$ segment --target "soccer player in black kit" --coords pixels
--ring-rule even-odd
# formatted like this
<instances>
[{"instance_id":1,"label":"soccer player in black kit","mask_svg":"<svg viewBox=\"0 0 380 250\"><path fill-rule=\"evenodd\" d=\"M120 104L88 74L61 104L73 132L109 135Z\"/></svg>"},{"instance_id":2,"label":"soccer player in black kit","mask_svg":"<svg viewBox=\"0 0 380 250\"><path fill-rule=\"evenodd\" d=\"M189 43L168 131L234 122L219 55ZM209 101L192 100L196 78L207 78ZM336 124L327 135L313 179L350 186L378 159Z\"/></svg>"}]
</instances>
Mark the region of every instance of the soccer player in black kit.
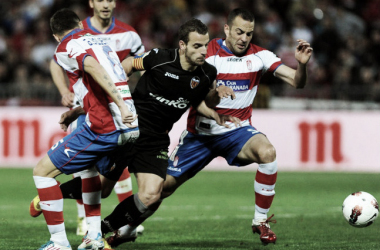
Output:
<instances>
[{"instance_id":1,"label":"soccer player in black kit","mask_svg":"<svg viewBox=\"0 0 380 250\"><path fill-rule=\"evenodd\" d=\"M225 86L215 87L216 69L205 61L209 38L207 26L197 19L192 19L181 26L179 30L179 49L154 49L139 56L129 58L122 63L126 72L130 73L134 70L142 70L146 71L139 81L132 96L138 114L140 135L135 144L132 161L128 164L129 171L135 174L138 185L138 192L121 202L110 215L102 221L102 230L103 234L114 231L125 225L137 225L157 209L168 165L168 148L170 141L168 134L174 124L191 105L205 116L215 119L219 124L224 124L226 118L233 121L233 117L222 117L206 106L213 107L219 103L220 98L235 97L233 90Z\"/></svg>"}]
</instances>

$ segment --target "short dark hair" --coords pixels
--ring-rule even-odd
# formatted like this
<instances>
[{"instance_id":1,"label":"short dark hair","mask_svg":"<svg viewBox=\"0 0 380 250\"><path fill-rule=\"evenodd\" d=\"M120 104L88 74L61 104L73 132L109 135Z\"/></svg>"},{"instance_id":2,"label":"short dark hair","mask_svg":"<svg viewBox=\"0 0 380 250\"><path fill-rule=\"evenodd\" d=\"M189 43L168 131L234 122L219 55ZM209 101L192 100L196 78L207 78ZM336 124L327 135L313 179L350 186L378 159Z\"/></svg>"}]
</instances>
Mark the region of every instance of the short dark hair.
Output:
<instances>
[{"instance_id":1,"label":"short dark hair","mask_svg":"<svg viewBox=\"0 0 380 250\"><path fill-rule=\"evenodd\" d=\"M73 11L67 8L65 8L58 11L51 17L50 22L50 26L53 33L53 34L60 35L64 34L65 32L73 29L80 26L79 25L80 19L77 14Z\"/></svg>"},{"instance_id":2,"label":"short dark hair","mask_svg":"<svg viewBox=\"0 0 380 250\"><path fill-rule=\"evenodd\" d=\"M197 19L193 18L182 25L180 26L179 31L179 40L181 40L185 42L186 45L189 41L189 33L192 32L196 32L202 35L204 35L208 33L208 28L204 23Z\"/></svg>"},{"instance_id":3,"label":"short dark hair","mask_svg":"<svg viewBox=\"0 0 380 250\"><path fill-rule=\"evenodd\" d=\"M229 14L227 19L227 23L230 27L231 26L233 21L234 21L237 16L239 16L244 20L252 22L255 20L254 17L253 13L246 9L240 8L235 8L237 9L233 9Z\"/></svg>"}]
</instances>

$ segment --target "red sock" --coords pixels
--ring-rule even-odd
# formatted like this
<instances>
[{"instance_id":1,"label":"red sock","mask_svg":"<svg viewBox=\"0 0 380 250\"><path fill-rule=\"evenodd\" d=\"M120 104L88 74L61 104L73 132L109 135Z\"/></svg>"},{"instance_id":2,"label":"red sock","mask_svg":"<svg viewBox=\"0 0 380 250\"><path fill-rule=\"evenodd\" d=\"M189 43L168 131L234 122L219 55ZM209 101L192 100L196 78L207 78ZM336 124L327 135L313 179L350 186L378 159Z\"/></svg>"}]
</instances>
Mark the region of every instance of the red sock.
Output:
<instances>
[{"instance_id":1,"label":"red sock","mask_svg":"<svg viewBox=\"0 0 380 250\"><path fill-rule=\"evenodd\" d=\"M120 202L127 198L133 194L132 189L132 183L130 174L128 170L128 168L125 168L117 183L115 185L114 189L116 194L117 194L119 201Z\"/></svg>"}]
</instances>

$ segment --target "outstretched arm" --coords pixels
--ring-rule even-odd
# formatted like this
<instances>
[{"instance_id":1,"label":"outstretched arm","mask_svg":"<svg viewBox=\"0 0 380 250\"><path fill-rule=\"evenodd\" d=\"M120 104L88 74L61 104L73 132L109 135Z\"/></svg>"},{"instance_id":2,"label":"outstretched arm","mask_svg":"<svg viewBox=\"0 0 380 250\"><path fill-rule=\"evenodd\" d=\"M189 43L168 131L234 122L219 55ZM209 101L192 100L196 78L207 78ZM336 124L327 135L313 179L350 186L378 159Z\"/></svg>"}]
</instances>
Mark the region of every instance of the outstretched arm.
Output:
<instances>
[{"instance_id":1,"label":"outstretched arm","mask_svg":"<svg viewBox=\"0 0 380 250\"><path fill-rule=\"evenodd\" d=\"M306 85L307 79L307 64L309 61L312 54L313 49L311 47L309 43L302 39L298 40L298 45L295 52L295 57L298 62L297 70L295 70L285 65L280 65L275 72L275 76L281 79L296 88L302 88Z\"/></svg>"}]
</instances>

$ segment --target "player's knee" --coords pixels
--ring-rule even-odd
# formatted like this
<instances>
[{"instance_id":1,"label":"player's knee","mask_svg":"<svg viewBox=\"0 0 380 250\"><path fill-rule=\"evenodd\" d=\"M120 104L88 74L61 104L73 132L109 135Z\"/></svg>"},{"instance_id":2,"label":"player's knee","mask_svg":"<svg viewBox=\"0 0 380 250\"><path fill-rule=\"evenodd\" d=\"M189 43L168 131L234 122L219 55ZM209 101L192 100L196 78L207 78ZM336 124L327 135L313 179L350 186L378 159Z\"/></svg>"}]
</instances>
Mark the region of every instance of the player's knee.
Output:
<instances>
[{"instance_id":1,"label":"player's knee","mask_svg":"<svg viewBox=\"0 0 380 250\"><path fill-rule=\"evenodd\" d=\"M259 159L260 159L260 163L268 163L272 162L276 160L276 151L272 144L271 146L270 144L268 145L262 146L258 153Z\"/></svg>"},{"instance_id":2,"label":"player's knee","mask_svg":"<svg viewBox=\"0 0 380 250\"><path fill-rule=\"evenodd\" d=\"M139 194L139 198L144 205L148 207L149 206L155 203L160 200L161 195L161 191L155 190L156 189L151 189L149 190L139 191L138 196Z\"/></svg>"}]
</instances>

